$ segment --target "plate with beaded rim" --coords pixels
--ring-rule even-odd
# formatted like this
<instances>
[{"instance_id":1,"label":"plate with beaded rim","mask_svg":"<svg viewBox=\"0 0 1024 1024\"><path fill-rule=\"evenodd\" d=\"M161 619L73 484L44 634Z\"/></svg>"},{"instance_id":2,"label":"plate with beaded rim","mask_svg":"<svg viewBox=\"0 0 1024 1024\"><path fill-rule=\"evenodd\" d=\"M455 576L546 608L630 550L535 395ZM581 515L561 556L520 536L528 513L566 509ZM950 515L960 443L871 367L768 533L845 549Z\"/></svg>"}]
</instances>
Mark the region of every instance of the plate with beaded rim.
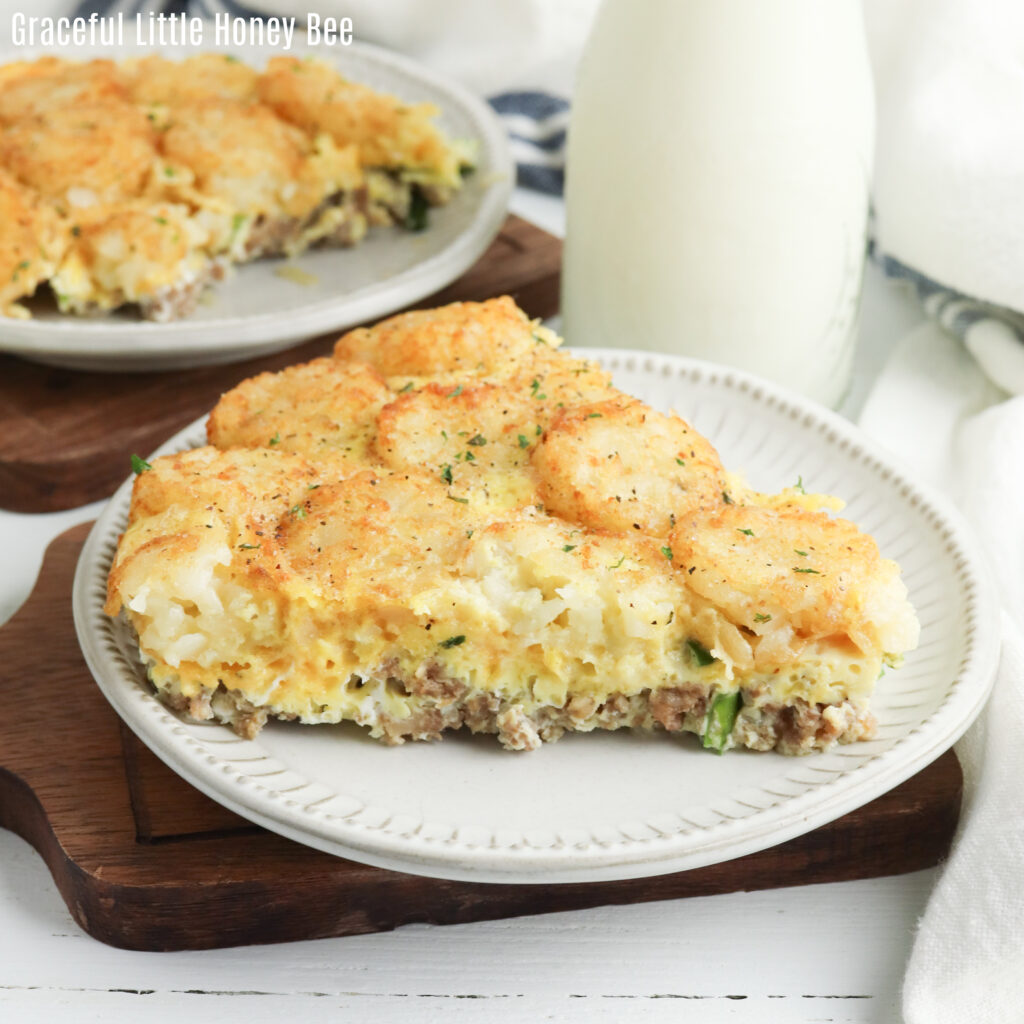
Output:
<instances>
[{"instance_id":1,"label":"plate with beaded rim","mask_svg":"<svg viewBox=\"0 0 1024 1024\"><path fill-rule=\"evenodd\" d=\"M458 880L518 883L594 881L640 877L696 868L761 850L812 830L872 800L922 769L952 745L980 711L992 685L998 656L998 613L993 591L970 531L947 501L917 483L853 425L817 405L738 371L679 357L627 351L572 349L610 369L617 386L661 409L677 409L716 445L725 464L762 491L776 491L801 477L809 489L839 495L847 504L842 514L876 537L883 554L899 562L922 627L920 646L879 682L871 705L880 723L875 738L802 757L734 750L719 758L702 749L696 737L620 732L571 734L526 755L504 752L493 737L447 733L443 742L384 747L355 725L311 726L272 722L250 741L221 725L190 721L171 712L152 694L129 626L103 614L107 572L128 512L131 479L116 492L89 535L76 572L73 601L78 638L92 673L116 711L152 750L189 782L238 814L283 835L338 856L394 870ZM204 421L196 421L157 451L157 455L205 444Z\"/></svg>"},{"instance_id":2,"label":"plate with beaded rim","mask_svg":"<svg viewBox=\"0 0 1024 1024\"><path fill-rule=\"evenodd\" d=\"M141 320L135 312L118 311L89 318L60 313L48 300L31 300L32 319L0 319L0 350L42 363L84 370L122 372L171 369L230 362L279 351L321 333L340 330L386 316L444 288L475 263L502 228L515 176L504 128L489 106L459 85L400 55L360 42L332 51L295 44L286 56L315 56L333 63L345 76L408 102L432 102L441 110L436 123L452 138L476 140L478 165L448 205L431 209L428 229L413 233L397 227L376 228L355 248L311 249L291 259L262 259L233 269L227 278L207 290L192 315L169 323ZM65 55L76 60L158 54L174 59L205 52L225 52L259 68L282 51L266 46L219 48L210 44L188 49L156 46L145 50L97 45L80 47ZM52 51L0 53L0 62L55 55Z\"/></svg>"}]
</instances>

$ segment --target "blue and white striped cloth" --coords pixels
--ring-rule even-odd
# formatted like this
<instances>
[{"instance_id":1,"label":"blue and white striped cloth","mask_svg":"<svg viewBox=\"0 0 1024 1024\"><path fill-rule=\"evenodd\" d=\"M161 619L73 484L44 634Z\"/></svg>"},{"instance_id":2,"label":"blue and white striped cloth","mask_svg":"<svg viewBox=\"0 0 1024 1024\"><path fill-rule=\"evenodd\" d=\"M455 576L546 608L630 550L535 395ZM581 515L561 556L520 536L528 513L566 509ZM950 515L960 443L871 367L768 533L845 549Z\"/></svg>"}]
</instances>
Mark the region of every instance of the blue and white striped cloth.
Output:
<instances>
[{"instance_id":1,"label":"blue and white striped cloth","mask_svg":"<svg viewBox=\"0 0 1024 1024\"><path fill-rule=\"evenodd\" d=\"M563 191L566 135L569 116L569 101L562 96L545 90L520 88L489 95L489 102L507 126L513 157L517 165L517 184L550 195L561 195ZM72 15L87 16L93 12L105 16L123 14L126 20L140 13L186 14L212 20L219 14L248 18L266 18L268 8L255 9L235 0L79 0Z\"/></svg>"},{"instance_id":2,"label":"blue and white striped cloth","mask_svg":"<svg viewBox=\"0 0 1024 1024\"><path fill-rule=\"evenodd\" d=\"M926 314L948 332L961 340L989 378L1009 394L1024 395L1024 313L976 299L940 284L893 258L876 252L875 259L889 278L907 283L915 292Z\"/></svg>"}]
</instances>

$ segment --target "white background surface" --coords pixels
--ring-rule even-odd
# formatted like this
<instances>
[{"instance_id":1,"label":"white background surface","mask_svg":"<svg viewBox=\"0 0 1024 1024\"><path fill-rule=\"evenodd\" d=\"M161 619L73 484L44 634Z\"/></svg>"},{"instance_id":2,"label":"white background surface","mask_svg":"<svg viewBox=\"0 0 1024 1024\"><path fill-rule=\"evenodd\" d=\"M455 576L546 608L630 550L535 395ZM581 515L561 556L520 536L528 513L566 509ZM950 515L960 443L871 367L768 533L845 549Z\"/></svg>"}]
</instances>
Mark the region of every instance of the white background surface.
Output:
<instances>
[{"instance_id":1,"label":"white background surface","mask_svg":"<svg viewBox=\"0 0 1024 1024\"><path fill-rule=\"evenodd\" d=\"M899 1021L899 991L916 924L934 881L935 871L884 879L719 896L446 927L412 925L390 933L273 946L172 954L126 952L105 946L85 935L71 919L40 857L20 838L0 830L0 1020L5 1023L139 1020L152 1024L182 1020L233 1022L354 1020L359 1021L663 1021L878 1024ZM912 299L868 268L855 382L842 411L854 416L892 344L922 319ZM29 593L47 541L73 523L96 516L95 506L68 513L32 517L0 512L0 622L7 618ZM562 230L562 204L530 194L517 193L512 207L550 230Z\"/></svg>"}]
</instances>

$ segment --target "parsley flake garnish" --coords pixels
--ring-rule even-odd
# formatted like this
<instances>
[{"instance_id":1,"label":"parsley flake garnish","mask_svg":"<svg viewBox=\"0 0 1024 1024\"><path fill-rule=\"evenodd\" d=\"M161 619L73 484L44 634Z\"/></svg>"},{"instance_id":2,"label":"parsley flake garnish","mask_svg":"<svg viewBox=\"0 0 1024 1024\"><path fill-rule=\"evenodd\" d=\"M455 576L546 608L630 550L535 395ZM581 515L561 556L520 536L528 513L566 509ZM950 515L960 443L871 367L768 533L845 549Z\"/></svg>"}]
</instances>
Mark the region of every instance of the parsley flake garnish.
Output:
<instances>
[{"instance_id":1,"label":"parsley flake garnish","mask_svg":"<svg viewBox=\"0 0 1024 1024\"><path fill-rule=\"evenodd\" d=\"M530 443L528 439L524 435L520 434L518 436L518 443L520 448L524 449L528 448Z\"/></svg>"},{"instance_id":2,"label":"parsley flake garnish","mask_svg":"<svg viewBox=\"0 0 1024 1024\"><path fill-rule=\"evenodd\" d=\"M624 561L626 556L623 554L617 562L613 564L608 566L609 569L617 569L622 565Z\"/></svg>"},{"instance_id":3,"label":"parsley flake garnish","mask_svg":"<svg viewBox=\"0 0 1024 1024\"><path fill-rule=\"evenodd\" d=\"M808 552L797 549L794 550L796 554L802 557L808 557Z\"/></svg>"},{"instance_id":4,"label":"parsley flake garnish","mask_svg":"<svg viewBox=\"0 0 1024 1024\"><path fill-rule=\"evenodd\" d=\"M150 463L136 454L132 454L130 458L131 469L135 475L139 475L144 472L148 471L153 468Z\"/></svg>"},{"instance_id":5,"label":"parsley flake garnish","mask_svg":"<svg viewBox=\"0 0 1024 1024\"><path fill-rule=\"evenodd\" d=\"M459 635L450 637L440 643L439 647L447 649L462 645L467 638L463 635Z\"/></svg>"},{"instance_id":6,"label":"parsley flake garnish","mask_svg":"<svg viewBox=\"0 0 1024 1024\"><path fill-rule=\"evenodd\" d=\"M798 480L793 489L800 493L805 494L806 492L803 485L802 476L798 476Z\"/></svg>"},{"instance_id":7,"label":"parsley flake garnish","mask_svg":"<svg viewBox=\"0 0 1024 1024\"><path fill-rule=\"evenodd\" d=\"M453 484L453 479L452 468L450 464L446 464L442 467L441 476L442 481L449 485Z\"/></svg>"},{"instance_id":8,"label":"parsley flake garnish","mask_svg":"<svg viewBox=\"0 0 1024 1024\"><path fill-rule=\"evenodd\" d=\"M737 532L739 532L747 536L754 536L753 530L748 528L737 528Z\"/></svg>"},{"instance_id":9,"label":"parsley flake garnish","mask_svg":"<svg viewBox=\"0 0 1024 1024\"><path fill-rule=\"evenodd\" d=\"M603 414L598 412L594 412L587 415L586 419L599 418L603 418Z\"/></svg>"},{"instance_id":10,"label":"parsley flake garnish","mask_svg":"<svg viewBox=\"0 0 1024 1024\"><path fill-rule=\"evenodd\" d=\"M562 547L563 552L570 552L575 549L577 545L566 544Z\"/></svg>"},{"instance_id":11,"label":"parsley flake garnish","mask_svg":"<svg viewBox=\"0 0 1024 1024\"><path fill-rule=\"evenodd\" d=\"M256 549L260 546L256 544L247 543L243 543L238 545L240 549L247 550L251 550Z\"/></svg>"},{"instance_id":12,"label":"parsley flake garnish","mask_svg":"<svg viewBox=\"0 0 1024 1024\"><path fill-rule=\"evenodd\" d=\"M413 382L409 381L404 387L400 389L398 393L401 394L406 393L412 390L413 386Z\"/></svg>"},{"instance_id":13,"label":"parsley flake garnish","mask_svg":"<svg viewBox=\"0 0 1024 1024\"><path fill-rule=\"evenodd\" d=\"M305 519L307 515L307 511L304 505L300 503L298 503L289 510L292 515L299 519Z\"/></svg>"},{"instance_id":14,"label":"parsley flake garnish","mask_svg":"<svg viewBox=\"0 0 1024 1024\"><path fill-rule=\"evenodd\" d=\"M661 553L670 561L673 559L673 553L670 547L666 546L660 548Z\"/></svg>"},{"instance_id":15,"label":"parsley flake garnish","mask_svg":"<svg viewBox=\"0 0 1024 1024\"><path fill-rule=\"evenodd\" d=\"M273 446L279 444L281 439L280 440L279 431L277 431L273 437L269 441L269 445Z\"/></svg>"},{"instance_id":16,"label":"parsley flake garnish","mask_svg":"<svg viewBox=\"0 0 1024 1024\"><path fill-rule=\"evenodd\" d=\"M448 499L461 504L469 505L469 499L455 496L450 494L447 494Z\"/></svg>"},{"instance_id":17,"label":"parsley flake garnish","mask_svg":"<svg viewBox=\"0 0 1024 1024\"><path fill-rule=\"evenodd\" d=\"M793 567L793 571L799 573L821 574L818 570L811 568L803 568Z\"/></svg>"},{"instance_id":18,"label":"parsley flake garnish","mask_svg":"<svg viewBox=\"0 0 1024 1024\"><path fill-rule=\"evenodd\" d=\"M446 397L451 398L457 397L462 394L463 390L462 384L458 384Z\"/></svg>"},{"instance_id":19,"label":"parsley flake garnish","mask_svg":"<svg viewBox=\"0 0 1024 1024\"><path fill-rule=\"evenodd\" d=\"M682 459L678 457L677 456L675 460L678 465L685 467L686 463L684 459Z\"/></svg>"},{"instance_id":20,"label":"parsley flake garnish","mask_svg":"<svg viewBox=\"0 0 1024 1024\"><path fill-rule=\"evenodd\" d=\"M468 440L467 444L479 447L487 444L487 440L481 434L477 434Z\"/></svg>"},{"instance_id":21,"label":"parsley flake garnish","mask_svg":"<svg viewBox=\"0 0 1024 1024\"><path fill-rule=\"evenodd\" d=\"M761 623L770 621L772 618L771 614L757 613L754 616L754 621Z\"/></svg>"},{"instance_id":22,"label":"parsley flake garnish","mask_svg":"<svg viewBox=\"0 0 1024 1024\"><path fill-rule=\"evenodd\" d=\"M724 491L722 493L722 498L725 504L730 505L734 504L733 499L728 492Z\"/></svg>"}]
</instances>

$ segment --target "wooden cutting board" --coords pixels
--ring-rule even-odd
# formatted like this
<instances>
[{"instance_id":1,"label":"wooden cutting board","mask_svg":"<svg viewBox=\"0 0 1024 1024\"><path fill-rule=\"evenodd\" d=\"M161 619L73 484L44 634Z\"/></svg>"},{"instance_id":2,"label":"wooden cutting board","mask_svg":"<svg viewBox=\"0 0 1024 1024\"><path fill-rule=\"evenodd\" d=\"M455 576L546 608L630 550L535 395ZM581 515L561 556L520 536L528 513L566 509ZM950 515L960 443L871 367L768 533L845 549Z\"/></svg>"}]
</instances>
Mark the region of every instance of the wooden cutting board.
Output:
<instances>
[{"instance_id":1,"label":"wooden cutting board","mask_svg":"<svg viewBox=\"0 0 1024 1024\"><path fill-rule=\"evenodd\" d=\"M210 410L223 392L249 376L326 355L340 332L336 331L277 354L226 365L156 373L91 373L51 368L0 354L0 508L20 512L41 512L72 508L108 496L127 474L130 454L146 455L191 421ZM477 300L509 293L532 317L548 317L557 312L560 280L561 240L513 215L480 260L456 282L415 304L419 309L459 300Z\"/></svg>"},{"instance_id":2,"label":"wooden cutting board","mask_svg":"<svg viewBox=\"0 0 1024 1024\"><path fill-rule=\"evenodd\" d=\"M835 822L769 850L703 869L632 881L560 885L500 885L456 883L391 872L331 857L256 827L215 804L172 773L125 729L94 683L80 653L74 631L70 600L73 572L88 526L71 529L51 545L33 596L0 633L0 824L23 835L44 857L73 917L90 935L119 947L148 950L196 949L373 932L412 922L454 923L538 913L903 873L933 865L946 854L959 815L961 769L951 751L900 787Z\"/></svg>"}]
</instances>

